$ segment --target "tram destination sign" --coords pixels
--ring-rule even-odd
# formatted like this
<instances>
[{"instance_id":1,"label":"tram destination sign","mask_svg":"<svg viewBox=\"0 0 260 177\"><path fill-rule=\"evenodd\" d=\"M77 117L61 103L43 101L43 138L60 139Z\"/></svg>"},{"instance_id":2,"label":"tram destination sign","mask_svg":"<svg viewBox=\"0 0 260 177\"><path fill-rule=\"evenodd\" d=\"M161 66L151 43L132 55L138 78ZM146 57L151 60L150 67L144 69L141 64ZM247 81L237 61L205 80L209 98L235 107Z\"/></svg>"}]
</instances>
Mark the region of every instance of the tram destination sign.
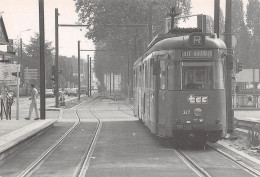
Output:
<instances>
[{"instance_id":1,"label":"tram destination sign","mask_svg":"<svg viewBox=\"0 0 260 177\"><path fill-rule=\"evenodd\" d=\"M184 50L186 51L182 51L181 56L182 54L182 58L212 58L213 56L213 51L211 50Z\"/></svg>"}]
</instances>

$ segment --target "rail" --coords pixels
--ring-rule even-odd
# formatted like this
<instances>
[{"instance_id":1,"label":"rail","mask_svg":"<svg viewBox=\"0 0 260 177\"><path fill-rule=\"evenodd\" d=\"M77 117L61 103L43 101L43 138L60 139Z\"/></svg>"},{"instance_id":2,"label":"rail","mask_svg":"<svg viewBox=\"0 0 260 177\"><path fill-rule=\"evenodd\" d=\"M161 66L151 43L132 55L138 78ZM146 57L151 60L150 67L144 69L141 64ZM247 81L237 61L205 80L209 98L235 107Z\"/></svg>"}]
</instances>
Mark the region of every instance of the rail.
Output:
<instances>
[{"instance_id":1,"label":"rail","mask_svg":"<svg viewBox=\"0 0 260 177\"><path fill-rule=\"evenodd\" d=\"M236 130L241 131L242 131L248 135L248 139L251 145L255 146L259 146L260 144L260 122L251 121L245 120L241 120L235 119L235 126Z\"/></svg>"},{"instance_id":2,"label":"rail","mask_svg":"<svg viewBox=\"0 0 260 177\"><path fill-rule=\"evenodd\" d=\"M243 169L249 173L253 176L260 176L260 172L257 170L251 167L239 159L236 158L215 147L210 144L207 144L208 147L212 149L226 157L232 161Z\"/></svg>"},{"instance_id":3,"label":"rail","mask_svg":"<svg viewBox=\"0 0 260 177\"><path fill-rule=\"evenodd\" d=\"M260 133L260 122L259 122L244 120L235 119L234 124L236 128L239 128L250 131L254 131Z\"/></svg>"},{"instance_id":4,"label":"rail","mask_svg":"<svg viewBox=\"0 0 260 177\"><path fill-rule=\"evenodd\" d=\"M60 139L59 139L51 146L42 154L33 162L23 171L17 176L21 177L32 176L32 175L34 172L41 164L49 155L50 154L65 140L71 133L72 132L80 125L81 121L79 116L77 112L77 108L84 103L90 103L88 102L82 102L82 103L77 105L70 109L75 110L75 116L77 117L77 121L66 131ZM82 171L83 167L81 167L79 171L80 172ZM94 107L96 104L93 106Z\"/></svg>"}]
</instances>

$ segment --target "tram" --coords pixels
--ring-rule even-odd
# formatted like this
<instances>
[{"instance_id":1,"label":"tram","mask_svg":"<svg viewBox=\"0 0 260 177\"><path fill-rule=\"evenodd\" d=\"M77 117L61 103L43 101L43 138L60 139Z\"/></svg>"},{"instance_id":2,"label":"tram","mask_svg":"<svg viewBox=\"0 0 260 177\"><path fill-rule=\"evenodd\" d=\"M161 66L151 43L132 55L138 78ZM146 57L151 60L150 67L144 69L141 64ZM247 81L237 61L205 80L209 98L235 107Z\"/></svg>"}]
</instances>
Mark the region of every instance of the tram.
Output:
<instances>
[{"instance_id":1,"label":"tram","mask_svg":"<svg viewBox=\"0 0 260 177\"><path fill-rule=\"evenodd\" d=\"M168 138L186 138L196 142L205 143L208 141L214 143L225 136L226 130L226 110L225 87L225 74L226 70L225 63L225 58L227 50L225 43L214 34L208 34L196 32L179 32L176 34L162 34L157 36L150 44L146 53L135 62L133 67L134 93L134 115L140 119L150 130L155 135Z\"/></svg>"}]
</instances>

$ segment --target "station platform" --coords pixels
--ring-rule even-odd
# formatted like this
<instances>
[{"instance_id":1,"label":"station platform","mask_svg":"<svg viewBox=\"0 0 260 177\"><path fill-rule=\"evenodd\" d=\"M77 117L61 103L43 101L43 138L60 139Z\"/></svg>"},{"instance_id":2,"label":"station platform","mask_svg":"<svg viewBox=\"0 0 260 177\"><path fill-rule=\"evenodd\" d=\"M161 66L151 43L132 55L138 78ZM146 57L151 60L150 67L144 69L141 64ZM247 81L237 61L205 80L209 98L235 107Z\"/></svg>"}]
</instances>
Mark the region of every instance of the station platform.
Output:
<instances>
[{"instance_id":1,"label":"station platform","mask_svg":"<svg viewBox=\"0 0 260 177\"><path fill-rule=\"evenodd\" d=\"M49 109L51 110L46 109L46 119L34 120L33 118L30 120L25 120L24 118L20 118L19 120L14 119L8 120L4 119L0 121L0 160L3 159L10 154L16 150L21 146L28 141L30 141L38 136L43 133L54 124L55 121L59 119L60 114L60 110L58 109Z\"/></svg>"},{"instance_id":2,"label":"station platform","mask_svg":"<svg viewBox=\"0 0 260 177\"><path fill-rule=\"evenodd\" d=\"M34 120L35 116L34 110L32 116L30 120L26 120L25 118L28 117L28 112L29 108L28 104L20 108L19 116L18 121L15 113L16 109L16 105L14 105L14 109L12 113L11 120L7 120L3 117L0 121L0 161L17 150L24 145L42 134L50 128L51 128L56 121L61 118L62 114L62 109L53 107L55 103L51 102L46 104L45 119ZM77 97L68 97L65 102L68 102L77 99ZM28 98L23 98L25 100L21 99L21 102L27 102ZM37 106L40 107L40 105ZM39 102L40 104L40 99Z\"/></svg>"}]
</instances>

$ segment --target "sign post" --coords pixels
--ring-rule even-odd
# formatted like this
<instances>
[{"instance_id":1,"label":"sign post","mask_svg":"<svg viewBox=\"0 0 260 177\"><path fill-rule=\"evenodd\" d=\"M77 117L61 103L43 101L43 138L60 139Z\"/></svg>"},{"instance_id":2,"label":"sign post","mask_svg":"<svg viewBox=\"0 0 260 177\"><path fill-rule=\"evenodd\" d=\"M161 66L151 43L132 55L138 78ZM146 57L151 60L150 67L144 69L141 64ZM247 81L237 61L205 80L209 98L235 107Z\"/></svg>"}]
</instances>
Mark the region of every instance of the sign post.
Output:
<instances>
[{"instance_id":1,"label":"sign post","mask_svg":"<svg viewBox=\"0 0 260 177\"><path fill-rule=\"evenodd\" d=\"M17 94L16 99L17 97L16 104L17 102L16 107L17 105L16 114L16 120L19 120L19 92L20 78L20 74L19 76L20 70L20 65L17 65Z\"/></svg>"}]
</instances>

